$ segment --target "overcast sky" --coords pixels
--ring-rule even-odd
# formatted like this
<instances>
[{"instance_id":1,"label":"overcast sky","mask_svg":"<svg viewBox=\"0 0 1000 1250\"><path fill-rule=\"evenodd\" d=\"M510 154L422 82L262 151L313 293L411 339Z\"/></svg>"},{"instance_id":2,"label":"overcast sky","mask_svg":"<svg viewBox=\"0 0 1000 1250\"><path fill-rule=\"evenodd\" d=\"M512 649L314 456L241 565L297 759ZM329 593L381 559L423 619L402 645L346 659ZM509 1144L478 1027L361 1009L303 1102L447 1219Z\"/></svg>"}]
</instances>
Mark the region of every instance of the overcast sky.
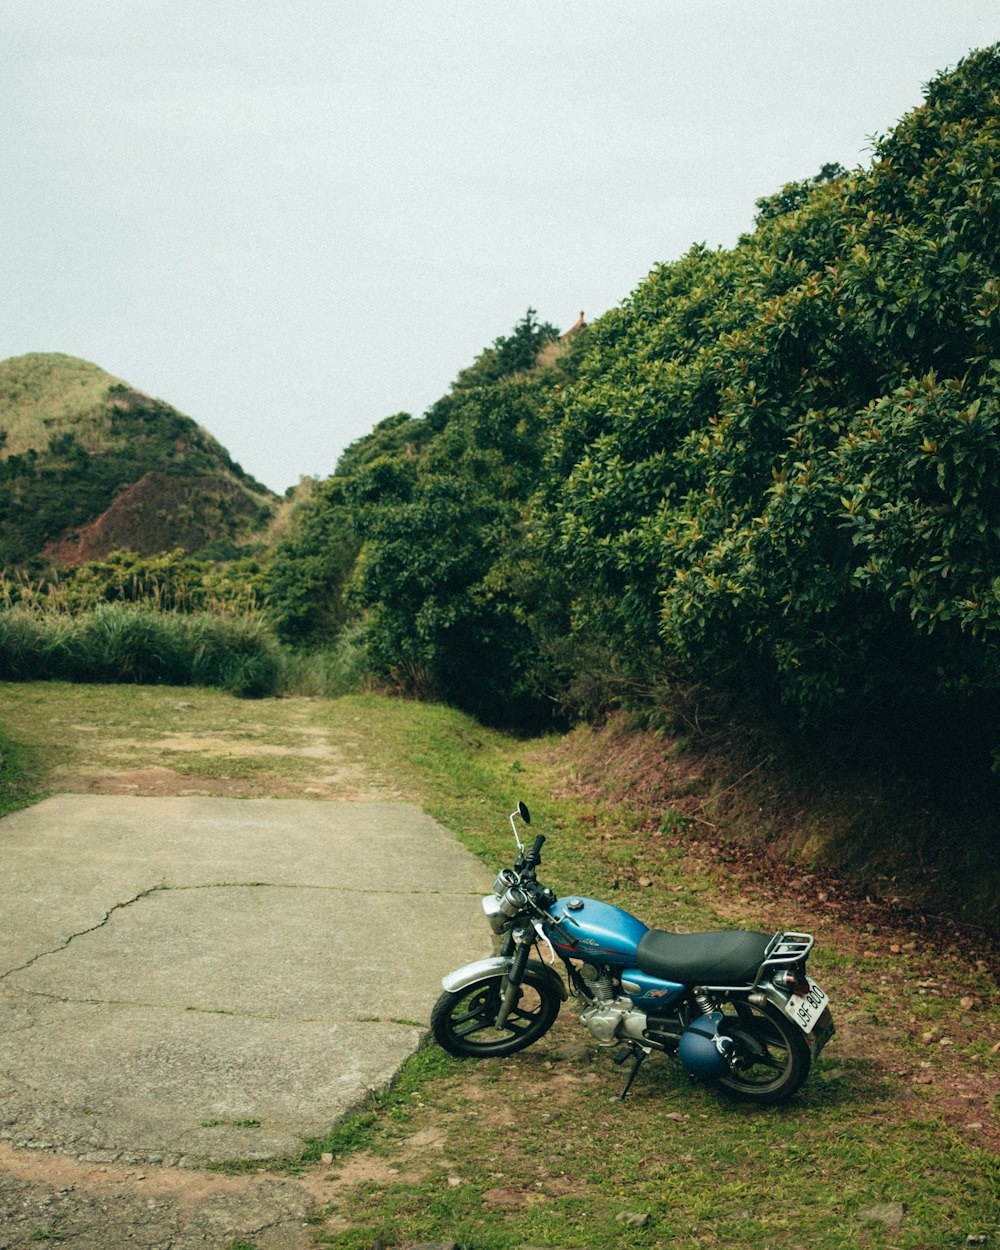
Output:
<instances>
[{"instance_id":1,"label":"overcast sky","mask_svg":"<svg viewBox=\"0 0 1000 1250\"><path fill-rule=\"evenodd\" d=\"M836 160L851 169L870 160L870 140L920 102L923 84L971 50L1000 40L1000 0L812 0L572 0L97 0L0 0L0 358L44 350L79 356L180 409L211 431L248 472L280 492L306 474L328 476L343 448L392 412L422 413L481 350L534 306L541 318L567 329L583 309L591 320L626 297L656 263L675 259L696 242L730 247L752 224L755 199Z\"/></svg>"}]
</instances>

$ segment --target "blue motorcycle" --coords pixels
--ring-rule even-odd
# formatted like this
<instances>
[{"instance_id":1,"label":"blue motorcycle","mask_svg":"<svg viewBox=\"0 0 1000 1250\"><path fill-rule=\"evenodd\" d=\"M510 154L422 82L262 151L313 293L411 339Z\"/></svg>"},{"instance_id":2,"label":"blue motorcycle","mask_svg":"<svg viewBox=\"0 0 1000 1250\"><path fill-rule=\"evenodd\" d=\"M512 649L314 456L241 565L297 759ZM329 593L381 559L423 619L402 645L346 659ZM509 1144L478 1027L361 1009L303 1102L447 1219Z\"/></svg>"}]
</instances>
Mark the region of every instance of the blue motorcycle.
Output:
<instances>
[{"instance_id":1,"label":"blue motorcycle","mask_svg":"<svg viewBox=\"0 0 1000 1250\"><path fill-rule=\"evenodd\" d=\"M498 955L468 964L443 977L444 991L431 1013L432 1036L447 1051L462 1058L509 1056L533 1044L550 1029L567 997L573 996L580 1020L600 1047L616 1048L615 1062L633 1062L621 1098L625 1098L643 1062L654 1051L676 1055L691 1076L714 1083L733 1096L757 1104L777 1104L791 1098L806 1079L811 1065L835 1031L826 993L807 973L807 959L815 940L808 933L780 932L772 936L740 930L684 934L649 928L627 911L591 898L559 896L537 880L544 835L527 851L518 833L517 822L530 823L528 808L521 802L510 818L518 851L513 867L502 870L482 903L489 924L501 942ZM566 979L555 970L559 959Z\"/></svg>"}]
</instances>

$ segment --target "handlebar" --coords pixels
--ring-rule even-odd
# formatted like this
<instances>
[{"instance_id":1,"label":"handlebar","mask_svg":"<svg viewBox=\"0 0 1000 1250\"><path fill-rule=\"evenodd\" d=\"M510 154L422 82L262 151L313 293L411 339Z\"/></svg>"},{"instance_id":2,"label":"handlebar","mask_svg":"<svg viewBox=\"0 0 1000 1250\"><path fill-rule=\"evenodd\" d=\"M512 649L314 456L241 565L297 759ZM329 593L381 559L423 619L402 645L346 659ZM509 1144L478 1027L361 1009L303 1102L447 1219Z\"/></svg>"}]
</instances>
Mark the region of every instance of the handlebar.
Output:
<instances>
[{"instance_id":1,"label":"handlebar","mask_svg":"<svg viewBox=\"0 0 1000 1250\"><path fill-rule=\"evenodd\" d=\"M541 863L541 851L546 839L545 835L539 834L535 839L531 850L524 861L527 868L535 868Z\"/></svg>"}]
</instances>

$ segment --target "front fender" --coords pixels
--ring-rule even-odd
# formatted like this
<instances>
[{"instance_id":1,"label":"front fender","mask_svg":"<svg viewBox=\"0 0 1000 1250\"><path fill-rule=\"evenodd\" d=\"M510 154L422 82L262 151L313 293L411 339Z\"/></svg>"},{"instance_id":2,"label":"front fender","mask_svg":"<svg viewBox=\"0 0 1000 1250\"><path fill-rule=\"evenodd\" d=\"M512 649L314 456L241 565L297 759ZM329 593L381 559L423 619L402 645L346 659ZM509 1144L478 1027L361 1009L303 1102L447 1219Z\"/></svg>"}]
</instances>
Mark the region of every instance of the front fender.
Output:
<instances>
[{"instance_id":1,"label":"front fender","mask_svg":"<svg viewBox=\"0 0 1000 1250\"><path fill-rule=\"evenodd\" d=\"M512 957L496 956L474 961L451 972L441 979L444 990L450 993L457 993L478 981L495 976L504 976L509 970L513 961ZM537 975L543 976L563 1001L567 1000L567 991L564 983L554 969L536 960L529 960L527 966Z\"/></svg>"}]
</instances>

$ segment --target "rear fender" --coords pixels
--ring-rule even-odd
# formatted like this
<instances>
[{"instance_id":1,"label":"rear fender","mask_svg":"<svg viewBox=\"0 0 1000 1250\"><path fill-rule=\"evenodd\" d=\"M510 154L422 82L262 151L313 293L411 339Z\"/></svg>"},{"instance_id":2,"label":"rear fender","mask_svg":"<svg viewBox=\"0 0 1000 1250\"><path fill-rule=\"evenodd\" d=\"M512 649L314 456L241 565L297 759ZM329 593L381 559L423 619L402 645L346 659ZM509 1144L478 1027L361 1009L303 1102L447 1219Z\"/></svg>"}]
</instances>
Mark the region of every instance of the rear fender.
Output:
<instances>
[{"instance_id":1,"label":"rear fender","mask_svg":"<svg viewBox=\"0 0 1000 1250\"><path fill-rule=\"evenodd\" d=\"M513 962L513 957L494 956L469 963L447 974L442 980L443 989L450 993L460 992L475 982L495 976L505 976L509 971ZM554 969L536 960L529 960L527 966L533 973L546 979L563 1002L567 999L567 992L564 983Z\"/></svg>"},{"instance_id":2,"label":"rear fender","mask_svg":"<svg viewBox=\"0 0 1000 1250\"><path fill-rule=\"evenodd\" d=\"M784 1015L788 1001L790 997L790 992L780 990L769 982L758 988L758 993L749 995L748 999L752 1002L762 999L772 1004Z\"/></svg>"}]
</instances>

